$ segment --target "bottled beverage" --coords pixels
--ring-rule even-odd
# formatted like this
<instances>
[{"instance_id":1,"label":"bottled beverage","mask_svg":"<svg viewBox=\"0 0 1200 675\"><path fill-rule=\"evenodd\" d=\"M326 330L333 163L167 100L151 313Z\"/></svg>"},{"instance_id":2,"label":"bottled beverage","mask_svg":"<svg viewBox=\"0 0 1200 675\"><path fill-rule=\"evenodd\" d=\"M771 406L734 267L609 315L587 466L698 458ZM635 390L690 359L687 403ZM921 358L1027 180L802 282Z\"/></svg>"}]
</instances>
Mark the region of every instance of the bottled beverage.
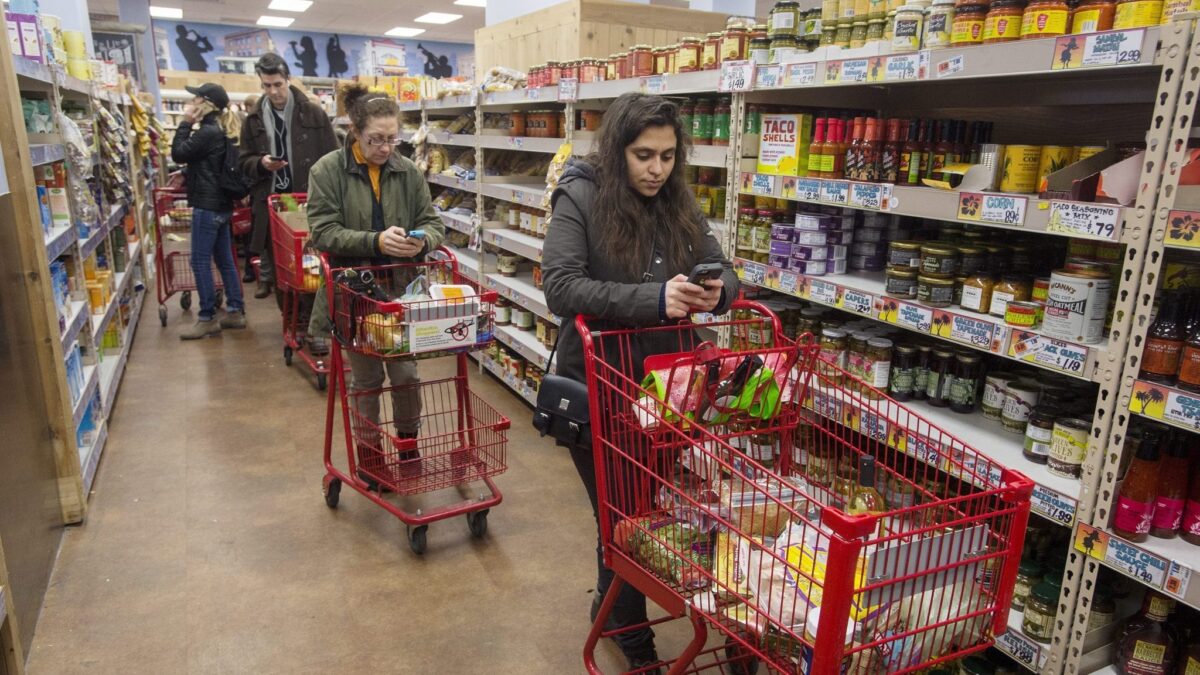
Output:
<instances>
[{"instance_id":1,"label":"bottled beverage","mask_svg":"<svg viewBox=\"0 0 1200 675\"><path fill-rule=\"evenodd\" d=\"M1147 380L1169 384L1174 382L1179 368L1185 338L1184 325L1180 315L1180 297L1176 292L1166 292L1161 299L1158 314L1148 330L1142 357L1140 378Z\"/></svg>"},{"instance_id":2,"label":"bottled beverage","mask_svg":"<svg viewBox=\"0 0 1200 675\"><path fill-rule=\"evenodd\" d=\"M871 456L859 456L857 483L853 490L847 506L846 512L851 515L874 515L883 513L886 509L886 503L876 487L876 459Z\"/></svg>"},{"instance_id":3,"label":"bottled beverage","mask_svg":"<svg viewBox=\"0 0 1200 675\"><path fill-rule=\"evenodd\" d=\"M1136 454L1126 473L1125 479L1118 494L1112 529L1119 535L1133 542L1145 541L1149 532L1154 513L1160 462L1160 446L1167 437L1162 427L1155 425L1145 429Z\"/></svg>"},{"instance_id":4,"label":"bottled beverage","mask_svg":"<svg viewBox=\"0 0 1200 675\"><path fill-rule=\"evenodd\" d=\"M1170 675L1178 646L1177 637L1166 624L1174 605L1174 601L1154 591L1147 591L1142 612L1134 616L1122 627L1117 647L1116 661L1121 672L1131 675Z\"/></svg>"},{"instance_id":5,"label":"bottled beverage","mask_svg":"<svg viewBox=\"0 0 1200 675\"><path fill-rule=\"evenodd\" d=\"M902 137L901 120L896 117L887 121L887 129L886 142L881 149L878 181L895 184L897 182L902 144Z\"/></svg>"},{"instance_id":6,"label":"bottled beverage","mask_svg":"<svg viewBox=\"0 0 1200 675\"><path fill-rule=\"evenodd\" d=\"M1155 537L1164 538L1175 538L1180 528L1188 490L1189 462L1187 444L1188 440L1183 432L1171 432L1169 442L1164 445L1166 449L1160 460L1158 488L1150 534Z\"/></svg>"},{"instance_id":7,"label":"bottled beverage","mask_svg":"<svg viewBox=\"0 0 1200 675\"><path fill-rule=\"evenodd\" d=\"M822 175L822 163L824 159L824 145L826 134L826 128L827 120L824 118L820 118L815 121L813 138L809 148L809 153L806 176L811 177L818 177Z\"/></svg>"}]
</instances>

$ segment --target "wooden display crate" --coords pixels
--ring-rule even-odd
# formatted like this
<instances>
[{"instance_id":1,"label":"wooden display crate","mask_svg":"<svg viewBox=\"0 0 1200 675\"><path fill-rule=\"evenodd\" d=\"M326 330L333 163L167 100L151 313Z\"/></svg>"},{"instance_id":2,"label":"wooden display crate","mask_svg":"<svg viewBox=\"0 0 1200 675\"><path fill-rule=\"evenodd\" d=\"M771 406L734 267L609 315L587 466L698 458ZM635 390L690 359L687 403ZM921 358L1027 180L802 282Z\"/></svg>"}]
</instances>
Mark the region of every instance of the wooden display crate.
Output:
<instances>
[{"instance_id":1,"label":"wooden display crate","mask_svg":"<svg viewBox=\"0 0 1200 675\"><path fill-rule=\"evenodd\" d=\"M521 70L551 60L561 61L589 57L605 57L638 44L647 44L655 47L673 44L685 36L703 37L706 33L725 29L727 14L605 0L571 0L475 31L476 63L505 66Z\"/></svg>"}]
</instances>

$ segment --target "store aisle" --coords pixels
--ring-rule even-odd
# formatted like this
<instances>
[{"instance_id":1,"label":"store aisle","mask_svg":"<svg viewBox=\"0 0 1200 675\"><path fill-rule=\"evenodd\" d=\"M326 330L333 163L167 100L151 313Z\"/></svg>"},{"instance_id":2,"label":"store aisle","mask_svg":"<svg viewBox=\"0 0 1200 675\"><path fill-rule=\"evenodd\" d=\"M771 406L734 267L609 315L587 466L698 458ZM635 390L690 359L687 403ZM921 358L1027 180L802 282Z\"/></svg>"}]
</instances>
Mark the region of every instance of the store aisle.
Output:
<instances>
[{"instance_id":1,"label":"store aisle","mask_svg":"<svg viewBox=\"0 0 1200 675\"><path fill-rule=\"evenodd\" d=\"M485 375L473 376L472 387L514 421L509 436L509 472L498 479L506 500L491 513L487 539L472 541L463 518L434 524L429 531L429 550L423 558L410 554L401 523L346 488L337 511L326 508L321 493L324 396L314 391L308 371L283 365L274 303L250 301L250 329L195 343L181 343L177 333L190 322L172 299L169 327L160 328L152 298L142 317L85 525L67 529L28 661L32 675L79 673L296 673L323 672L434 673L580 673L592 583L594 528L586 498L567 454L534 434L529 425L530 409ZM421 363L423 373L446 372L453 364L448 359Z\"/></svg>"}]
</instances>

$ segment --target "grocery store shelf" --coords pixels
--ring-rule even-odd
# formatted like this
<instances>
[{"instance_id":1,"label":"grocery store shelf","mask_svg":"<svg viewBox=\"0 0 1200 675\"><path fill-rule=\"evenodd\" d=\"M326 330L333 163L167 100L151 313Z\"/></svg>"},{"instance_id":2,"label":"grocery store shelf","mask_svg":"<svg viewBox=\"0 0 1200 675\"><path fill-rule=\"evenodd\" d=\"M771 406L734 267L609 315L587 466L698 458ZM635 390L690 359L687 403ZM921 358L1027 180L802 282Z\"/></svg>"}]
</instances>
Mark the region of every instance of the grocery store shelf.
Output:
<instances>
[{"instance_id":1,"label":"grocery store shelf","mask_svg":"<svg viewBox=\"0 0 1200 675\"><path fill-rule=\"evenodd\" d=\"M1045 665L1049 657L1048 645L1043 645L1026 636L1022 630L1023 612L1010 608L1007 621L1008 631L996 637L995 647L1016 661L1031 672L1040 672Z\"/></svg>"},{"instance_id":2,"label":"grocery store shelf","mask_svg":"<svg viewBox=\"0 0 1200 675\"><path fill-rule=\"evenodd\" d=\"M477 190L477 181L465 179L438 173L427 175L428 182L446 187L459 189L473 192Z\"/></svg>"},{"instance_id":3,"label":"grocery store shelf","mask_svg":"<svg viewBox=\"0 0 1200 675\"><path fill-rule=\"evenodd\" d=\"M498 106L541 105L557 102L558 92L558 86L550 87L513 89L509 91L487 92L482 94L480 101L482 106Z\"/></svg>"},{"instance_id":4,"label":"grocery store shelf","mask_svg":"<svg viewBox=\"0 0 1200 675\"><path fill-rule=\"evenodd\" d=\"M470 235L473 231L472 217L468 215L439 210L439 214L446 228Z\"/></svg>"},{"instance_id":5,"label":"grocery store shelf","mask_svg":"<svg viewBox=\"0 0 1200 675\"><path fill-rule=\"evenodd\" d=\"M516 394L531 406L536 406L536 393L528 390L523 381L519 381L510 373L506 372L490 357L483 352L470 352L470 356L480 362L484 368L512 390Z\"/></svg>"},{"instance_id":6,"label":"grocery store shelf","mask_svg":"<svg viewBox=\"0 0 1200 675\"><path fill-rule=\"evenodd\" d=\"M98 366L84 365L82 367L84 380L85 384L79 399L74 402L73 407L73 428L78 428L89 401L95 395L98 385Z\"/></svg>"},{"instance_id":7,"label":"grocery store shelf","mask_svg":"<svg viewBox=\"0 0 1200 675\"><path fill-rule=\"evenodd\" d=\"M121 288L130 275L119 272L114 274L114 284L117 290L113 292L108 303L101 314L94 314L92 317L92 323L93 329L92 334L96 344L100 344L108 324L114 317L118 308L121 295Z\"/></svg>"},{"instance_id":8,"label":"grocery store shelf","mask_svg":"<svg viewBox=\"0 0 1200 675\"><path fill-rule=\"evenodd\" d=\"M143 304L144 292L138 292L131 300L130 322L125 328L120 349L120 353L115 359L110 356L101 364L100 381L100 387L102 402L102 409L106 418L111 417L113 406L132 347L133 336L136 331L139 315Z\"/></svg>"},{"instance_id":9,"label":"grocery store shelf","mask_svg":"<svg viewBox=\"0 0 1200 675\"><path fill-rule=\"evenodd\" d=\"M1200 432L1200 393L1188 392L1176 387L1137 379L1130 397L1129 408L1133 413L1159 422L1195 432Z\"/></svg>"},{"instance_id":10,"label":"grocery store shelf","mask_svg":"<svg viewBox=\"0 0 1200 675\"><path fill-rule=\"evenodd\" d=\"M450 96L444 97L440 99L427 99L421 102L414 104L401 104L405 110L413 110L418 109L423 105L426 110L474 108L476 95L470 94L466 95Z\"/></svg>"},{"instance_id":11,"label":"grocery store shelf","mask_svg":"<svg viewBox=\"0 0 1200 675\"><path fill-rule=\"evenodd\" d=\"M480 146L487 149L513 150L553 154L558 152L559 148L567 141L563 138L549 138L518 136L485 135L479 136Z\"/></svg>"},{"instance_id":12,"label":"grocery store shelf","mask_svg":"<svg viewBox=\"0 0 1200 675\"><path fill-rule=\"evenodd\" d=\"M536 262L540 262L542 258L543 240L531 235L515 230L503 228L485 227L482 231L482 241L492 244L508 252L523 256Z\"/></svg>"},{"instance_id":13,"label":"grocery store shelf","mask_svg":"<svg viewBox=\"0 0 1200 675\"><path fill-rule=\"evenodd\" d=\"M459 266L460 273L466 276L473 281L479 283L479 266L478 253L467 249L462 249L444 243L445 247L454 253Z\"/></svg>"},{"instance_id":14,"label":"grocery store shelf","mask_svg":"<svg viewBox=\"0 0 1200 675\"><path fill-rule=\"evenodd\" d=\"M76 229L73 225L66 225L62 226L52 227L49 233L45 235L45 244L47 251L47 260L52 261L56 259L64 253L78 238L78 233Z\"/></svg>"},{"instance_id":15,"label":"grocery store shelf","mask_svg":"<svg viewBox=\"0 0 1200 675\"><path fill-rule=\"evenodd\" d=\"M992 192L962 192L926 187L772 175L742 171L739 180L739 192L743 194L774 197L805 203L831 205L941 221L959 222L1029 232L1046 233L1108 241L1120 240L1123 208L1114 205L1045 200L1029 194L1008 194ZM1076 226L1052 215L1072 207L1105 212L1095 219Z\"/></svg>"},{"instance_id":16,"label":"grocery store shelf","mask_svg":"<svg viewBox=\"0 0 1200 675\"><path fill-rule=\"evenodd\" d=\"M83 258L86 258L96 251L105 238L119 225L126 212L126 207L123 203L112 207L108 215L97 231L93 232L87 239L82 241L80 245L80 253Z\"/></svg>"},{"instance_id":17,"label":"grocery store shelf","mask_svg":"<svg viewBox=\"0 0 1200 675\"><path fill-rule=\"evenodd\" d=\"M81 471L85 494L90 493L96 474L100 458L106 445L108 432L107 423L101 422L97 428L94 443L90 446L80 448Z\"/></svg>"},{"instance_id":18,"label":"grocery store shelf","mask_svg":"<svg viewBox=\"0 0 1200 675\"><path fill-rule=\"evenodd\" d=\"M54 80L50 68L41 63L19 56L14 55L12 60L16 74L19 80L24 80L27 82L36 82L44 84L53 84Z\"/></svg>"},{"instance_id":19,"label":"grocery store shelf","mask_svg":"<svg viewBox=\"0 0 1200 675\"><path fill-rule=\"evenodd\" d=\"M688 163L692 165L707 167L723 168L727 166L727 161L730 150L729 146L709 145L694 145Z\"/></svg>"},{"instance_id":20,"label":"grocery store shelf","mask_svg":"<svg viewBox=\"0 0 1200 675\"><path fill-rule=\"evenodd\" d=\"M427 136L427 142L435 144L470 147L474 147L475 143L475 135L471 134L459 134L449 133L439 129L431 129Z\"/></svg>"},{"instance_id":21,"label":"grocery store shelf","mask_svg":"<svg viewBox=\"0 0 1200 675\"><path fill-rule=\"evenodd\" d=\"M1096 366L1107 347L1107 341L1090 345L1074 344L1046 337L1039 332L1010 327L1000 318L959 309L931 308L913 301L895 299L884 294L885 282L882 273L859 272L816 277L736 258L735 267L744 283L858 314L915 332L1072 377L1089 380L1096 374Z\"/></svg>"},{"instance_id":22,"label":"grocery store shelf","mask_svg":"<svg viewBox=\"0 0 1200 675\"><path fill-rule=\"evenodd\" d=\"M32 144L29 146L32 165L36 167L65 160L65 150L63 145L59 144Z\"/></svg>"},{"instance_id":23,"label":"grocery store shelf","mask_svg":"<svg viewBox=\"0 0 1200 675\"><path fill-rule=\"evenodd\" d=\"M1105 528L1097 528L1081 523L1074 539L1075 550L1090 556L1110 568L1153 589L1161 591L1194 608L1200 609L1200 548L1178 537L1167 539L1150 536L1145 542L1133 543Z\"/></svg>"},{"instance_id":24,"label":"grocery store shelf","mask_svg":"<svg viewBox=\"0 0 1200 675\"><path fill-rule=\"evenodd\" d=\"M88 303L83 301L68 300L68 313L66 325L61 335L61 342L65 353L76 340L83 326L90 315L88 309Z\"/></svg>"},{"instance_id":25,"label":"grocery store shelf","mask_svg":"<svg viewBox=\"0 0 1200 675\"><path fill-rule=\"evenodd\" d=\"M695 72L653 76L591 83L581 83L578 88L578 99L582 100L615 98L625 93L636 92L665 94L710 93L717 93L720 76L720 70L708 70Z\"/></svg>"},{"instance_id":26,"label":"grocery store shelf","mask_svg":"<svg viewBox=\"0 0 1200 675\"><path fill-rule=\"evenodd\" d=\"M869 430L872 435L888 439L889 444L932 466L953 473L958 471L949 458L927 448L941 448L943 439L938 432L952 436L993 461L994 473L987 478L994 484L1000 481L999 467L1011 468L1024 474L1036 484L1032 498L1032 511L1064 526L1072 526L1077 509L1080 481L1052 474L1045 465L1030 462L1023 456L1023 434L1007 431L1000 422L988 419L979 413L961 414L930 405L924 401L907 401L901 404L881 399L870 403L874 425ZM824 385L818 386L815 382L809 386L813 395L812 408L824 416L859 430L863 411L848 416L843 414L845 407L857 408L861 406L855 398L839 389ZM965 471L974 471L970 458L961 460ZM893 427L904 433L894 436L888 433ZM907 448L914 445L915 454ZM911 440L926 441L915 444Z\"/></svg>"},{"instance_id":27,"label":"grocery store shelf","mask_svg":"<svg viewBox=\"0 0 1200 675\"><path fill-rule=\"evenodd\" d=\"M535 365L544 370L546 368L550 353L540 342L533 331L522 331L511 325L495 327L496 338Z\"/></svg>"},{"instance_id":28,"label":"grocery store shelf","mask_svg":"<svg viewBox=\"0 0 1200 675\"><path fill-rule=\"evenodd\" d=\"M545 182L531 182L527 183L513 182L489 182L489 179L485 179L481 186L482 195L527 206L541 208L542 201L545 190Z\"/></svg>"},{"instance_id":29,"label":"grocery store shelf","mask_svg":"<svg viewBox=\"0 0 1200 675\"><path fill-rule=\"evenodd\" d=\"M560 319L550 312L546 304L544 293L534 285L531 275L525 275L509 277L494 273L486 274L486 285L491 289L496 291L503 297L533 312L539 316L557 325L561 324Z\"/></svg>"}]
</instances>

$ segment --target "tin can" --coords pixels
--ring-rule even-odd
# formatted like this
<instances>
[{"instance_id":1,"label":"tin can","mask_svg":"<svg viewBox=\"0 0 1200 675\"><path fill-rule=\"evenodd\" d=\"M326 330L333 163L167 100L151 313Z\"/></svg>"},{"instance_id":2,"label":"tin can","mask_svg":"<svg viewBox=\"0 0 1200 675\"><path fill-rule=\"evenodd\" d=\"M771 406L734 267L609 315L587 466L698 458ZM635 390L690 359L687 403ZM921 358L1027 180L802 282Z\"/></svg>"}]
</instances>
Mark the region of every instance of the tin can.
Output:
<instances>
[{"instance_id":1,"label":"tin can","mask_svg":"<svg viewBox=\"0 0 1200 675\"><path fill-rule=\"evenodd\" d=\"M1030 414L1040 397L1040 387L1037 383L1018 380L1009 382L1006 388L1001 420L1006 430L1014 432L1024 434Z\"/></svg>"},{"instance_id":2,"label":"tin can","mask_svg":"<svg viewBox=\"0 0 1200 675\"><path fill-rule=\"evenodd\" d=\"M1079 146L1074 149L1074 161L1081 161L1102 152L1106 149L1106 146Z\"/></svg>"},{"instance_id":3,"label":"tin can","mask_svg":"<svg viewBox=\"0 0 1200 675\"><path fill-rule=\"evenodd\" d=\"M1034 302L1011 301L1006 304L1004 317L1007 325L1025 328L1032 328L1036 326L1040 310L1039 304Z\"/></svg>"},{"instance_id":4,"label":"tin can","mask_svg":"<svg viewBox=\"0 0 1200 675\"><path fill-rule=\"evenodd\" d=\"M1100 342L1104 335L1104 326L1112 283L1111 277L1099 270L1088 269L1077 271L1057 270L1052 273L1046 301L1043 331L1047 336L1062 340L1092 344Z\"/></svg>"},{"instance_id":5,"label":"tin can","mask_svg":"<svg viewBox=\"0 0 1200 675\"><path fill-rule=\"evenodd\" d=\"M1075 418L1057 419L1053 428L1047 467L1051 473L1063 476L1077 478L1081 475L1083 462L1086 456L1089 435L1091 430L1091 423L1087 420Z\"/></svg>"},{"instance_id":6,"label":"tin can","mask_svg":"<svg viewBox=\"0 0 1200 675\"><path fill-rule=\"evenodd\" d=\"M997 371L988 374L985 380L981 401L981 410L986 418L996 420L1001 419L1007 387L1009 383L1017 380L1017 375L1010 372Z\"/></svg>"},{"instance_id":7,"label":"tin can","mask_svg":"<svg viewBox=\"0 0 1200 675\"><path fill-rule=\"evenodd\" d=\"M1041 148L1037 173L1038 177L1038 189L1043 189L1048 175L1066 167L1072 162L1073 148L1068 146L1054 146L1048 145Z\"/></svg>"},{"instance_id":8,"label":"tin can","mask_svg":"<svg viewBox=\"0 0 1200 675\"><path fill-rule=\"evenodd\" d=\"M1038 186L1038 170L1041 154L1041 147L1032 145L1007 145L1005 149L999 186L1000 191L1018 193L1032 193L1036 191Z\"/></svg>"}]
</instances>

